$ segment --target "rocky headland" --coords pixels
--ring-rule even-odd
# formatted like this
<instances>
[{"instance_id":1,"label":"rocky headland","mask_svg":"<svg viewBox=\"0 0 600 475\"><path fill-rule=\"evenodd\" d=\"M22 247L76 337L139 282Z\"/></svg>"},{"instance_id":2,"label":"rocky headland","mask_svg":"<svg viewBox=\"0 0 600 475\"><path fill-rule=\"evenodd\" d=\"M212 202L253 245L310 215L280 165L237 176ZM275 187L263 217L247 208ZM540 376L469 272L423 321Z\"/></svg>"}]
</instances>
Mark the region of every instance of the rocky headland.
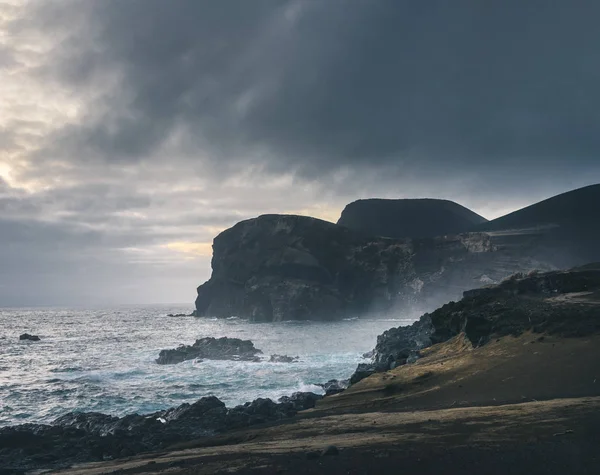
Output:
<instances>
[{"instance_id":1,"label":"rocky headland","mask_svg":"<svg viewBox=\"0 0 600 475\"><path fill-rule=\"evenodd\" d=\"M434 306L467 289L478 286L490 276L497 278L506 274L506 269L496 270L492 264L496 249L486 233L472 233L428 239L394 239L379 237L366 237L345 227L313 218L288 215L265 215L239 223L214 238L211 279L199 287L196 302L196 316L228 317L234 315L254 321L311 320L332 320L354 316L371 316L426 306Z\"/></svg>"},{"instance_id":2,"label":"rocky headland","mask_svg":"<svg viewBox=\"0 0 600 475\"><path fill-rule=\"evenodd\" d=\"M229 317L234 316L265 322L288 320L332 320L355 316L377 316L397 312L417 312L430 311L451 300L458 300L464 291L499 282L516 272L545 271L571 267L600 260L600 250L597 245L600 235L600 184L563 194L490 222L458 204L443 200L362 200L348 205L337 225L313 218L289 215L266 215L240 222L214 238L211 279L197 289L195 316Z\"/></svg>"}]
</instances>

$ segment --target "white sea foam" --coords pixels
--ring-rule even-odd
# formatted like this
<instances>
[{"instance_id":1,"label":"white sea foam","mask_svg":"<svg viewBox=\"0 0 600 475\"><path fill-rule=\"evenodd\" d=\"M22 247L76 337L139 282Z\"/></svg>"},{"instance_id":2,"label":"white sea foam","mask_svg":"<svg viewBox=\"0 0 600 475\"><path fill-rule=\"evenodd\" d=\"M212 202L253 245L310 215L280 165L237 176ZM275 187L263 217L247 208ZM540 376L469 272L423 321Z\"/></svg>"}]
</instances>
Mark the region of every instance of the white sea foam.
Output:
<instances>
[{"instance_id":1,"label":"white sea foam","mask_svg":"<svg viewBox=\"0 0 600 475\"><path fill-rule=\"evenodd\" d=\"M190 308L172 306L168 307L135 307L89 310L57 309L4 309L0 311L0 426L28 422L48 422L71 410L98 411L116 415L151 412L195 400L208 395L216 395L230 407L262 396L274 399L299 391L323 392L314 384L349 377L361 359L361 354L373 348L378 334L391 327L412 322L406 319L366 320L351 319L333 323L302 322L267 324L253 324L241 319L167 318L167 313L188 313ZM257 363L237 361L188 361L175 365L157 365L155 360L160 349L176 347L206 336L226 336L252 340L264 353L264 359ZM269 363L268 356L272 354L282 354L301 357L298 363ZM17 336L26 332L40 335L41 342L20 342Z\"/></svg>"}]
</instances>

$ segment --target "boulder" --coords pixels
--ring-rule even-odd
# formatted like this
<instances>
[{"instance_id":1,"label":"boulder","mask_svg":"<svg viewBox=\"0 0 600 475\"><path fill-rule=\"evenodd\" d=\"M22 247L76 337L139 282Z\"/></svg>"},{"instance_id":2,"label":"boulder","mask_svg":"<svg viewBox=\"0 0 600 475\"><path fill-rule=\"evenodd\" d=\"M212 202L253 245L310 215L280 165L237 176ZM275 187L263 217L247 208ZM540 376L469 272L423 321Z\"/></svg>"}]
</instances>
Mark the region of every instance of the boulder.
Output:
<instances>
[{"instance_id":1,"label":"boulder","mask_svg":"<svg viewBox=\"0 0 600 475\"><path fill-rule=\"evenodd\" d=\"M21 340L36 341L40 341L40 337L36 335L33 335L26 333L22 334L21 334L19 338Z\"/></svg>"},{"instance_id":2,"label":"boulder","mask_svg":"<svg viewBox=\"0 0 600 475\"><path fill-rule=\"evenodd\" d=\"M159 364L174 364L193 359L231 360L246 361L261 361L257 355L263 352L255 347L251 341L225 337L220 338L206 337L195 341L194 345L182 345L177 348L173 349L162 350L156 362Z\"/></svg>"},{"instance_id":3,"label":"boulder","mask_svg":"<svg viewBox=\"0 0 600 475\"><path fill-rule=\"evenodd\" d=\"M322 384L319 384L325 392L325 396L328 396L340 393L347 389L349 385L350 381L349 379L345 380L340 380L334 379Z\"/></svg>"},{"instance_id":4,"label":"boulder","mask_svg":"<svg viewBox=\"0 0 600 475\"><path fill-rule=\"evenodd\" d=\"M300 411L313 408L315 407L317 401L324 397L311 392L296 392L289 396L284 396L279 398L278 402L284 404L291 404L295 411Z\"/></svg>"},{"instance_id":5,"label":"boulder","mask_svg":"<svg viewBox=\"0 0 600 475\"><path fill-rule=\"evenodd\" d=\"M274 363L295 363L299 361L299 357L298 356L292 357L291 356L275 354L270 356L269 362Z\"/></svg>"}]
</instances>

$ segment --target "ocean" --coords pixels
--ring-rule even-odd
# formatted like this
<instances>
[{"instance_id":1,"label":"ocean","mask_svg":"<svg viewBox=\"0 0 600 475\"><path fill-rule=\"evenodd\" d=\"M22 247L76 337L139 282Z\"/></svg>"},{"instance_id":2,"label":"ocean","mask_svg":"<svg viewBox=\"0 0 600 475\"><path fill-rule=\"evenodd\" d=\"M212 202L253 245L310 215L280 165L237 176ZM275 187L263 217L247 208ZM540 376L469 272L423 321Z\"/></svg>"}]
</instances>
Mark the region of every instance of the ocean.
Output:
<instances>
[{"instance_id":1,"label":"ocean","mask_svg":"<svg viewBox=\"0 0 600 475\"><path fill-rule=\"evenodd\" d=\"M0 426L28 423L48 423L69 411L95 411L120 416L130 413L148 413L193 401L212 394L231 407L261 397L274 399L299 391L323 392L315 383L348 378L363 359L361 355L374 348L377 336L388 328L413 323L414 318L385 319L381 320L351 319L328 323L309 322L253 323L237 318L223 319L165 316L170 313L190 313L190 306L164 305L158 306L124 306L104 309L58 308L0 309ZM211 361L188 361L174 365L157 365L155 360L160 350L193 343L196 338L225 336L251 340L267 360L272 353L301 357L298 363ZM38 342L19 341L21 333L36 334L42 339Z\"/></svg>"}]
</instances>

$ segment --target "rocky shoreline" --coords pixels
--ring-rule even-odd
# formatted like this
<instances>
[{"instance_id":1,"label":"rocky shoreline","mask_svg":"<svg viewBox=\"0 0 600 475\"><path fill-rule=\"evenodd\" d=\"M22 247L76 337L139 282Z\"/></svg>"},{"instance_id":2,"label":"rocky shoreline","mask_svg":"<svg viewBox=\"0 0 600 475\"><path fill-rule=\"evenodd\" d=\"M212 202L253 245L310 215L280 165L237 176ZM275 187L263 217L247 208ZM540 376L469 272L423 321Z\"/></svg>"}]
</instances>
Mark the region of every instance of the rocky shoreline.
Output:
<instances>
[{"instance_id":1,"label":"rocky shoreline","mask_svg":"<svg viewBox=\"0 0 600 475\"><path fill-rule=\"evenodd\" d=\"M204 397L192 404L185 403L177 407L149 414L133 414L117 417L95 412L83 413L73 412L60 417L50 424L26 424L0 428L0 473L23 473L34 470L64 468L76 463L110 460L165 448L175 443L213 436L228 431L291 418L298 412L315 407L315 402L324 397L313 393L298 392L280 399L277 403L269 399L262 398L228 409L224 403L214 396Z\"/></svg>"},{"instance_id":2,"label":"rocky shoreline","mask_svg":"<svg viewBox=\"0 0 600 475\"><path fill-rule=\"evenodd\" d=\"M570 270L544 273L517 274L498 285L467 292L459 302L451 302L424 316L411 326L392 328L378 337L374 350L364 357L370 357L370 363L361 364L349 381L332 380L321 385L326 397L310 393L297 393L274 401L262 398L231 408L215 397L205 397L193 403L145 415L132 414L120 418L99 413L68 413L49 425L27 424L0 429L0 458L3 470L16 473L42 469L66 467L75 463L110 460L168 448L176 444L205 438L266 423L288 420L301 411L316 407L336 407L358 388L372 380L369 376L418 366L422 355L431 354L431 348L462 338L460 345L476 348L485 347L507 336L516 337L530 331L541 335L531 342L541 341L546 337L573 338L600 334L600 320L598 312L600 297L600 265L590 265ZM250 341L231 338L203 338L190 346L162 352L163 358L174 363L198 349L206 357L233 359L242 357L251 359L261 352ZM434 373L427 372L415 378L416 384L422 384ZM294 359L285 355L272 356L290 364ZM395 391L389 382L385 387ZM404 392L409 386L401 386Z\"/></svg>"}]
</instances>

